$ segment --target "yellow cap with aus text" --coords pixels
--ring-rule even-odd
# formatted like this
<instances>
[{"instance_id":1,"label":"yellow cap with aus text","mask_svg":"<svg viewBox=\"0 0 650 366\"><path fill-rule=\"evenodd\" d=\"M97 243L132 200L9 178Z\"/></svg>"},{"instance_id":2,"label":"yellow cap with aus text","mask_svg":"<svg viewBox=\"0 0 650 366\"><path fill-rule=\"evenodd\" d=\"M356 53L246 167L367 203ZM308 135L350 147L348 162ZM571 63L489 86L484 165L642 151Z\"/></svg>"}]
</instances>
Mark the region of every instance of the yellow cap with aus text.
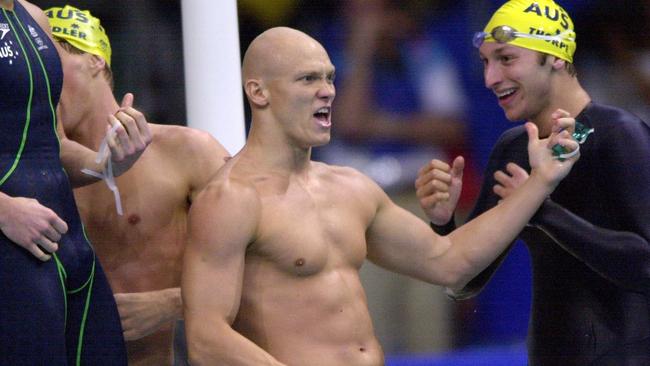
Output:
<instances>
[{"instance_id":1,"label":"yellow cap with aus text","mask_svg":"<svg viewBox=\"0 0 650 366\"><path fill-rule=\"evenodd\" d=\"M576 35L574 29L574 24L569 15L561 6L551 0L510 0L504 4L495 12L483 31L489 33L495 28L501 26L508 26L519 32L535 35L558 36L559 40L549 40L537 38L530 38L518 37L507 43L525 48L553 55L572 63L576 47ZM488 38L484 42L495 42Z\"/></svg>"},{"instance_id":2,"label":"yellow cap with aus text","mask_svg":"<svg viewBox=\"0 0 650 366\"><path fill-rule=\"evenodd\" d=\"M92 54L102 57L110 67L111 57L111 49L110 42L103 27L101 25L99 19L91 15L89 11L85 10L81 10L67 4L63 8L59 7L53 7L44 11L47 16L52 30L53 37L64 40L80 50Z\"/></svg>"}]
</instances>

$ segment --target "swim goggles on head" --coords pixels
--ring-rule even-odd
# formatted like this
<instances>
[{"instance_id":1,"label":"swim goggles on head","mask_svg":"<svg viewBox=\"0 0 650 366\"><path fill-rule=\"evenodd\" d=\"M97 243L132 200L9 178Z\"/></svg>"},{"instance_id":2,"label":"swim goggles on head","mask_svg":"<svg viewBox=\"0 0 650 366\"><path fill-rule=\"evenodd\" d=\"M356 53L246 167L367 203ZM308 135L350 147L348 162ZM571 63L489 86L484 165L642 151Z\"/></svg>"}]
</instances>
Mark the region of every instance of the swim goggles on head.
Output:
<instances>
[{"instance_id":1,"label":"swim goggles on head","mask_svg":"<svg viewBox=\"0 0 650 366\"><path fill-rule=\"evenodd\" d=\"M564 32L556 35L552 35L532 34L520 32L509 26L505 25L494 27L491 32L476 32L473 38L473 43L474 47L478 48L483 44L486 39L494 39L494 41L501 44L510 42L517 38L521 38L538 39L548 41L557 41L559 42L564 40Z\"/></svg>"}]
</instances>

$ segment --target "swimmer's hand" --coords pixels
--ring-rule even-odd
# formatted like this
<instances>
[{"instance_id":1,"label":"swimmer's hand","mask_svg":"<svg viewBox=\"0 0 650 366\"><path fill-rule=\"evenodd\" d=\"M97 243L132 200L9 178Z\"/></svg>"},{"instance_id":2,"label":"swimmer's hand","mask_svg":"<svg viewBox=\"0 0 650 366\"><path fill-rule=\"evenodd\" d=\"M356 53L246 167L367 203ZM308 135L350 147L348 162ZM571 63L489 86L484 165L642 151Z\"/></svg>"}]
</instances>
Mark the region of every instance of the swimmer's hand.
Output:
<instances>
[{"instance_id":1,"label":"swimmer's hand","mask_svg":"<svg viewBox=\"0 0 650 366\"><path fill-rule=\"evenodd\" d=\"M494 174L494 178L497 183L493 186L493 190L501 199L505 199L507 197L527 180L529 176L528 172L515 163L510 162L506 166L505 172L500 170L496 171Z\"/></svg>"},{"instance_id":2,"label":"swimmer's hand","mask_svg":"<svg viewBox=\"0 0 650 366\"><path fill-rule=\"evenodd\" d=\"M572 164L579 158L579 154L578 145L572 139L571 131L575 129L576 121L565 110L558 109L552 114L553 124L551 136L542 140L538 139L537 132L533 125L527 126L527 130L531 144L530 148L538 147L540 152L539 156L546 156L546 152L545 147L550 148L554 158L558 157L553 148L556 146L561 146L564 152L576 154L575 158L566 164L560 164L549 161L547 155L545 160L549 166L555 166L556 172L560 174L559 179L563 179L570 169ZM529 178L528 172L515 163L510 162L506 166L505 171L499 170L494 173L494 178L496 183L493 187L493 191L502 199L506 198ZM537 166L542 166L542 160L538 158L533 160L533 164ZM567 159L556 159L561 163Z\"/></svg>"},{"instance_id":3,"label":"swimmer's hand","mask_svg":"<svg viewBox=\"0 0 650 366\"><path fill-rule=\"evenodd\" d=\"M575 128L575 119L570 116L568 112L558 109L553 115L553 122L552 131L549 137L544 139L539 138L537 126L528 121L525 125L529 140L528 143L528 152L531 169L531 175L537 175L549 184L553 190L559 183L570 171L573 165L580 157L578 142L572 137L571 133ZM566 149L569 153L566 159L560 160L553 156L552 146L559 145Z\"/></svg>"},{"instance_id":4,"label":"swimmer's hand","mask_svg":"<svg viewBox=\"0 0 650 366\"><path fill-rule=\"evenodd\" d=\"M433 224L440 225L446 225L452 218L460 196L462 188L462 179L464 167L464 161L463 157L459 156L454 159L451 166L445 162L435 159L428 163L419 170L417 178L415 182L416 193L421 207Z\"/></svg>"},{"instance_id":5,"label":"swimmer's hand","mask_svg":"<svg viewBox=\"0 0 650 366\"><path fill-rule=\"evenodd\" d=\"M144 115L139 111L133 107L134 96L130 93L126 93L123 99L119 110L113 115L108 115L109 123L107 127L107 140L111 153L111 159L113 170L113 175L117 177L127 171L137 160L152 140L152 135L147 121ZM113 133L108 132L114 127L115 129Z\"/></svg>"},{"instance_id":6,"label":"swimmer's hand","mask_svg":"<svg viewBox=\"0 0 650 366\"><path fill-rule=\"evenodd\" d=\"M20 197L10 197L6 195L0 195L0 229L4 235L15 243L27 250L40 260L45 261L49 260L54 252L58 250L58 242L63 234L67 232L68 228L67 224L52 210L40 204L36 199Z\"/></svg>"},{"instance_id":7,"label":"swimmer's hand","mask_svg":"<svg viewBox=\"0 0 650 366\"><path fill-rule=\"evenodd\" d=\"M180 288L171 288L162 290L134 293L117 293L114 295L120 316L125 340L130 341L137 340L153 333L165 325L182 318L182 302L180 292Z\"/></svg>"}]
</instances>

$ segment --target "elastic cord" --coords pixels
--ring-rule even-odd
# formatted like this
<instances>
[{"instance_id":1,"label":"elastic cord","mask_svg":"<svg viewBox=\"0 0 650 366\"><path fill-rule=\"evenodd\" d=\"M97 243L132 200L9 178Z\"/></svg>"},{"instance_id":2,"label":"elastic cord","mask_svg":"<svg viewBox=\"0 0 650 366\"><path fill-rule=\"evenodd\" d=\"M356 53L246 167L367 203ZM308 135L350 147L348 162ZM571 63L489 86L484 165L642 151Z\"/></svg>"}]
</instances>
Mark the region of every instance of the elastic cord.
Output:
<instances>
[{"instance_id":1,"label":"elastic cord","mask_svg":"<svg viewBox=\"0 0 650 366\"><path fill-rule=\"evenodd\" d=\"M121 125L116 122L107 133L101 144L95 160L96 163L100 163L101 161L106 160L106 164L101 173L85 168L81 170L85 174L90 175L103 180L111 191L113 192L117 212L120 217L123 213L119 190L115 182L110 150L108 146L108 139L114 137L116 129Z\"/></svg>"},{"instance_id":2,"label":"elastic cord","mask_svg":"<svg viewBox=\"0 0 650 366\"><path fill-rule=\"evenodd\" d=\"M564 153L553 157L558 160L562 161L570 158L578 154L580 150L580 144L578 144L576 149L568 153Z\"/></svg>"}]
</instances>

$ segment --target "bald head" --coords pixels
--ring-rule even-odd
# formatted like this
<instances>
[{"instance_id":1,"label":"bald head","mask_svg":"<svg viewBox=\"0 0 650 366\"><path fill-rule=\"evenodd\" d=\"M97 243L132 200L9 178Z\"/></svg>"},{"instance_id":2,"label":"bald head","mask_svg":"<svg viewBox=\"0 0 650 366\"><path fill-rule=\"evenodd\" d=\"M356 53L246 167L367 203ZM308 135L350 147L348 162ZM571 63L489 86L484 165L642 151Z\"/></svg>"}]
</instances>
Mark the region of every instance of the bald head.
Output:
<instances>
[{"instance_id":1,"label":"bald head","mask_svg":"<svg viewBox=\"0 0 650 366\"><path fill-rule=\"evenodd\" d=\"M276 27L267 30L255 38L249 46L244 56L242 67L242 74L244 82L252 78L257 79L272 78L283 72L296 60L308 53L316 51L326 53L323 47L314 39L308 35L300 31L286 27Z\"/></svg>"}]
</instances>

